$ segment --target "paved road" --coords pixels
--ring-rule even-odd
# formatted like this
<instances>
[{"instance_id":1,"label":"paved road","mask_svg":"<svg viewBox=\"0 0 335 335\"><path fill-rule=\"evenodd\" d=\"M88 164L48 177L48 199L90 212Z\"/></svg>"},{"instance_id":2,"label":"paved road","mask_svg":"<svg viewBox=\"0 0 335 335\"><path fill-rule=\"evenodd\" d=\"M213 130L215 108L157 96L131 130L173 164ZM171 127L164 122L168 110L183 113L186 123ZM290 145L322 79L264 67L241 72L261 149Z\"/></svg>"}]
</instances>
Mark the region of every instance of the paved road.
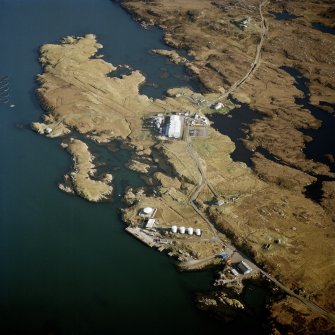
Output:
<instances>
[{"instance_id":1,"label":"paved road","mask_svg":"<svg viewBox=\"0 0 335 335\"><path fill-rule=\"evenodd\" d=\"M214 101L208 102L206 106L198 109L199 113L203 109L211 107L214 104L226 99L250 77L257 68L260 62L261 56L261 52L264 42L268 28L266 21L263 14L263 7L268 4L268 0L266 0L259 4L259 10L261 21L261 26L260 41L256 48L256 51L254 59L245 75L234 83L232 85L226 92L222 94Z\"/></svg>"},{"instance_id":2,"label":"paved road","mask_svg":"<svg viewBox=\"0 0 335 335\"><path fill-rule=\"evenodd\" d=\"M215 254L207 257L195 260L190 260L180 263L179 266L185 269L189 270L196 269L203 265L205 265L211 260L216 258L217 256L217 254Z\"/></svg>"},{"instance_id":3,"label":"paved road","mask_svg":"<svg viewBox=\"0 0 335 335\"><path fill-rule=\"evenodd\" d=\"M261 52L264 42L265 37L267 32L267 25L265 19L263 15L263 7L267 5L268 1L269 0L267 0L260 3L259 7L259 11L261 19L261 28L260 41L258 45L257 44L256 52L254 60L251 64L249 69L245 75L245 76L240 79L233 84L228 90L217 99L217 101L227 98L230 95L246 81L256 69L260 61L261 57Z\"/></svg>"}]
</instances>

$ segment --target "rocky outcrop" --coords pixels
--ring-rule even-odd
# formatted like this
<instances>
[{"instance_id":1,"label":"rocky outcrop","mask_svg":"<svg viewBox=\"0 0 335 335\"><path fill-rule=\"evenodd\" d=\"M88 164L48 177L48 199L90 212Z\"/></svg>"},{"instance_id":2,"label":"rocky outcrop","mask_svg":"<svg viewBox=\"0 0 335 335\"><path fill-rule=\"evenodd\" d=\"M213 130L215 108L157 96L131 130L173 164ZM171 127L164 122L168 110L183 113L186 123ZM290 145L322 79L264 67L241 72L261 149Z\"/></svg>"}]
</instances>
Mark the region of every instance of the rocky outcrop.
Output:
<instances>
[{"instance_id":1,"label":"rocky outcrop","mask_svg":"<svg viewBox=\"0 0 335 335\"><path fill-rule=\"evenodd\" d=\"M230 298L226 293L222 291L217 292L212 292L208 295L198 294L196 299L198 308L204 310L213 314L218 318L227 322L231 321L237 317L246 307L238 300L234 298Z\"/></svg>"},{"instance_id":2,"label":"rocky outcrop","mask_svg":"<svg viewBox=\"0 0 335 335\"><path fill-rule=\"evenodd\" d=\"M89 151L88 146L82 141L75 139L71 139L69 143L65 146L68 152L72 155L74 163L74 171L69 174L70 177L65 177L65 181L71 180L73 189L69 186L62 184L59 185L60 189L69 193L74 189L76 193L89 201L96 202L106 198L112 194L113 187L108 184L113 180L111 174L107 174L100 180L93 179L95 171L95 167L93 163L93 157Z\"/></svg>"},{"instance_id":3,"label":"rocky outcrop","mask_svg":"<svg viewBox=\"0 0 335 335\"><path fill-rule=\"evenodd\" d=\"M141 173L148 173L151 167L147 164L139 161L137 160L132 159L127 165L127 167L131 170Z\"/></svg>"}]
</instances>

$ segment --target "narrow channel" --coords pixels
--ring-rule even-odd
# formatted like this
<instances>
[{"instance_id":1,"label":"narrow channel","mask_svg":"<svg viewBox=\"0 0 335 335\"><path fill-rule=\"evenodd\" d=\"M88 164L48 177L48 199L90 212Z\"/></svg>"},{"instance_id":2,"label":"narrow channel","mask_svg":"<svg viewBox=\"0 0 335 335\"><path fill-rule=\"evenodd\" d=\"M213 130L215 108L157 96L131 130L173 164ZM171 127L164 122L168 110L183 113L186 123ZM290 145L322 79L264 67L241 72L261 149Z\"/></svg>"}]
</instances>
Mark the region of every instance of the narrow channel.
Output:
<instances>
[{"instance_id":1,"label":"narrow channel","mask_svg":"<svg viewBox=\"0 0 335 335\"><path fill-rule=\"evenodd\" d=\"M281 67L281 69L285 71L295 79L295 87L303 93L303 97L295 99L296 103L309 110L314 117L322 122L321 127L317 129L310 128L308 129L299 129L303 134L311 137L313 141L305 143L305 147L304 152L307 158L324 164L329 167L330 171L335 172L335 164L334 160L335 156L335 115L309 103L309 96L308 79L304 77L298 69L287 67ZM334 179L321 175L314 175L318 178L316 182L306 187L305 195L315 201L320 202L323 194L322 189L322 182L332 180Z\"/></svg>"}]
</instances>

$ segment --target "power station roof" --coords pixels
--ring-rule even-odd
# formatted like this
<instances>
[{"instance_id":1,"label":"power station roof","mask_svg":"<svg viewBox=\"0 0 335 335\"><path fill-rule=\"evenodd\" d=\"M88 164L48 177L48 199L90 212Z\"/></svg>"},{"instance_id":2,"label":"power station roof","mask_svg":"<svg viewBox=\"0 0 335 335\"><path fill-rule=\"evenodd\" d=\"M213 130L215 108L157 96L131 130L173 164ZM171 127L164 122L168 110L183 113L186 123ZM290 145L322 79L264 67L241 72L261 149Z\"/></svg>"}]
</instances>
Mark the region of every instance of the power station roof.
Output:
<instances>
[{"instance_id":1,"label":"power station roof","mask_svg":"<svg viewBox=\"0 0 335 335\"><path fill-rule=\"evenodd\" d=\"M167 136L173 138L179 138L181 137L182 127L181 117L178 115L171 115L170 118L169 123L167 127Z\"/></svg>"}]
</instances>

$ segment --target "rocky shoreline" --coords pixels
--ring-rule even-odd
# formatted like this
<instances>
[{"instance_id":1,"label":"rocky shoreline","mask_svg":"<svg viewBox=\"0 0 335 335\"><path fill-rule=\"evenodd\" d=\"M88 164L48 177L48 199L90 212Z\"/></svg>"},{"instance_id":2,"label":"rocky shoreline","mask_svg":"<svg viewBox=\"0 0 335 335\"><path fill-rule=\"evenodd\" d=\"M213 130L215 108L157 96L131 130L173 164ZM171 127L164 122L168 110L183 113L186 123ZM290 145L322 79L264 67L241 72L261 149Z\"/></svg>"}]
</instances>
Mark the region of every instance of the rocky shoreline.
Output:
<instances>
[{"instance_id":1,"label":"rocky shoreline","mask_svg":"<svg viewBox=\"0 0 335 335\"><path fill-rule=\"evenodd\" d=\"M73 194L75 193L91 202L97 202L112 196L113 187L110 185L113 179L112 174L106 174L99 180L93 180L96 171L93 162L94 157L90 152L87 145L80 140L71 138L68 142L64 142L60 145L67 150L72 156L74 163L74 171L64 176L64 182L59 184L59 188L67 193Z\"/></svg>"}]
</instances>

